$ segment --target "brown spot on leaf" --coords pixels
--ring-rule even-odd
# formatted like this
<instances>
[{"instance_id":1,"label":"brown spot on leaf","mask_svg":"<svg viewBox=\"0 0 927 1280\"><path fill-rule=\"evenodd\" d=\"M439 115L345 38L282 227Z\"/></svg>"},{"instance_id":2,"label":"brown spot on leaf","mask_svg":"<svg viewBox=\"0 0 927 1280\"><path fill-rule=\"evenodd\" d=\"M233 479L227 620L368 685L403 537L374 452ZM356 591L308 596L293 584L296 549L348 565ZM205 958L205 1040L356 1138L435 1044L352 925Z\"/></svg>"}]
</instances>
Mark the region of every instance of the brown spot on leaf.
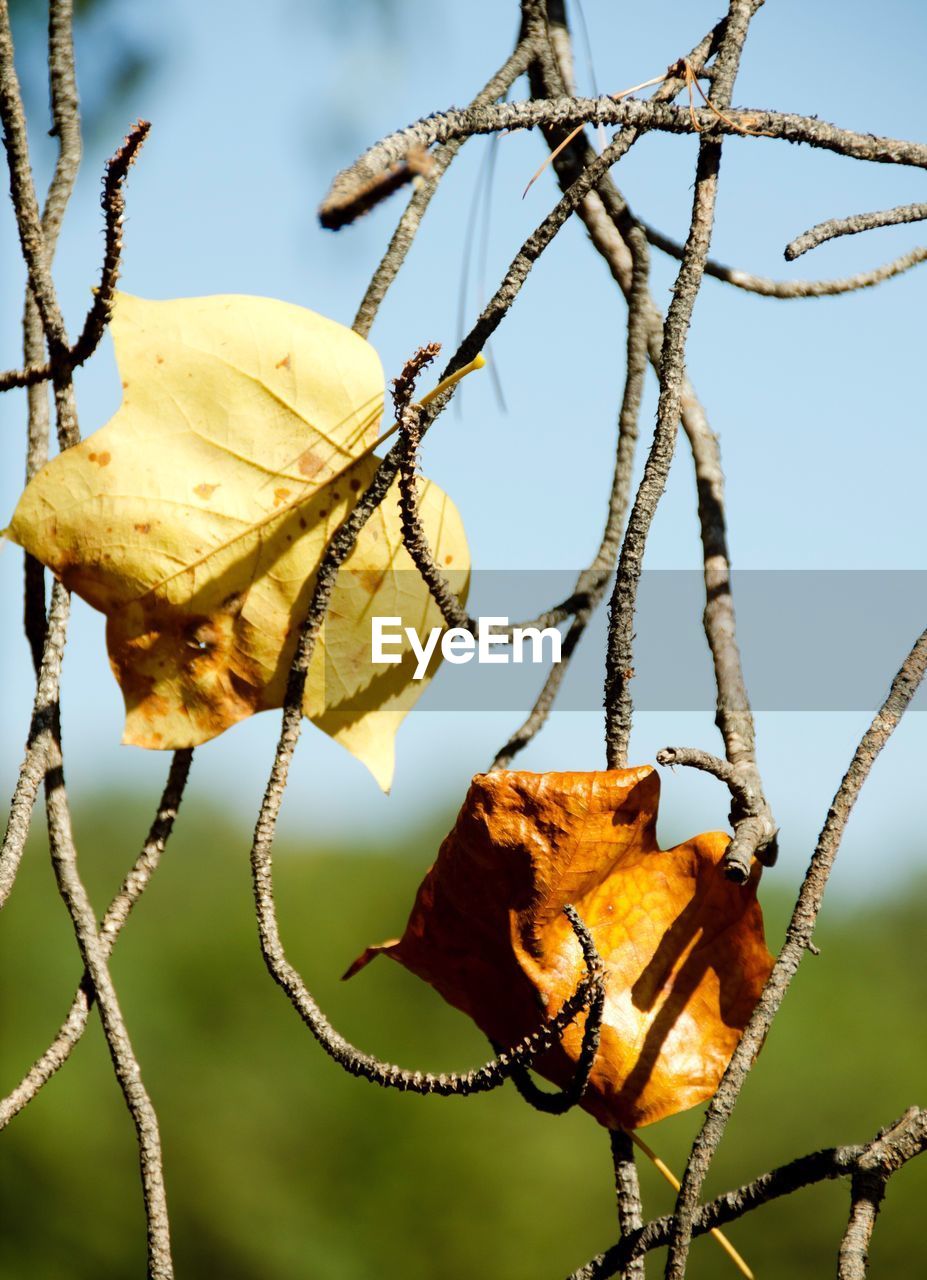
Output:
<instances>
[{"instance_id":1,"label":"brown spot on leaf","mask_svg":"<svg viewBox=\"0 0 927 1280\"><path fill-rule=\"evenodd\" d=\"M444 562L447 567L453 563L453 556L449 554L444 557Z\"/></svg>"},{"instance_id":2,"label":"brown spot on leaf","mask_svg":"<svg viewBox=\"0 0 927 1280\"><path fill-rule=\"evenodd\" d=\"M151 525L148 521L144 523L138 523L134 525L134 530L142 534L148 534L151 529Z\"/></svg>"},{"instance_id":3,"label":"brown spot on leaf","mask_svg":"<svg viewBox=\"0 0 927 1280\"><path fill-rule=\"evenodd\" d=\"M356 493L360 490L361 486L361 482L355 478L350 479L350 487L352 491Z\"/></svg>"},{"instance_id":4,"label":"brown spot on leaf","mask_svg":"<svg viewBox=\"0 0 927 1280\"><path fill-rule=\"evenodd\" d=\"M160 355L156 355L156 361L159 365L164 363L164 357Z\"/></svg>"},{"instance_id":5,"label":"brown spot on leaf","mask_svg":"<svg viewBox=\"0 0 927 1280\"><path fill-rule=\"evenodd\" d=\"M275 368L281 368L290 369L290 355L288 352L283 358L276 363Z\"/></svg>"},{"instance_id":6,"label":"brown spot on leaf","mask_svg":"<svg viewBox=\"0 0 927 1280\"><path fill-rule=\"evenodd\" d=\"M286 501L291 495L291 489L284 487L279 487L274 490L274 506L276 507L286 502Z\"/></svg>"},{"instance_id":7,"label":"brown spot on leaf","mask_svg":"<svg viewBox=\"0 0 927 1280\"><path fill-rule=\"evenodd\" d=\"M98 455L92 454L89 456L101 467L105 467L111 462L111 454L107 451L101 451Z\"/></svg>"},{"instance_id":8,"label":"brown spot on leaf","mask_svg":"<svg viewBox=\"0 0 927 1280\"><path fill-rule=\"evenodd\" d=\"M306 449L300 456L297 461L297 467L301 474L310 479L314 478L322 469L324 465L323 460L310 449Z\"/></svg>"},{"instance_id":9,"label":"brown spot on leaf","mask_svg":"<svg viewBox=\"0 0 927 1280\"><path fill-rule=\"evenodd\" d=\"M203 499L208 499L219 486L218 484L202 483L194 487L193 492Z\"/></svg>"},{"instance_id":10,"label":"brown spot on leaf","mask_svg":"<svg viewBox=\"0 0 927 1280\"><path fill-rule=\"evenodd\" d=\"M304 530L308 527L307 522L304 517L300 517L299 522L300 528Z\"/></svg>"}]
</instances>

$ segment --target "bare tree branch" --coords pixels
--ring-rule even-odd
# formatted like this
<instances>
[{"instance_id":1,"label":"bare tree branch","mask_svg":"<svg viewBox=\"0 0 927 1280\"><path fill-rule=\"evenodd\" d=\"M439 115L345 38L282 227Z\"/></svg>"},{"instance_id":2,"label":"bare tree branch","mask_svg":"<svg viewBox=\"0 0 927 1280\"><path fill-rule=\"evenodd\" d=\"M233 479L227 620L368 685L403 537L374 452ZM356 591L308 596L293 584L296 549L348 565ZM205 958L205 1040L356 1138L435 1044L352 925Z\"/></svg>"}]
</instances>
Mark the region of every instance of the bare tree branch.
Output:
<instances>
[{"instance_id":1,"label":"bare tree branch","mask_svg":"<svg viewBox=\"0 0 927 1280\"><path fill-rule=\"evenodd\" d=\"M567 905L563 910L580 942L588 975L598 977L598 985L592 995L587 1012L579 1054L572 1079L565 1087L554 1093L541 1090L532 1079L527 1065L520 1065L512 1071L511 1077L520 1095L536 1109L547 1114L562 1115L579 1103L586 1089L596 1058L600 1042L605 999L604 966L591 938L574 907ZM494 1052L499 1053L499 1046L493 1042Z\"/></svg>"},{"instance_id":2,"label":"bare tree branch","mask_svg":"<svg viewBox=\"0 0 927 1280\"><path fill-rule=\"evenodd\" d=\"M817 224L790 242L784 251L785 260L791 261L831 239L846 235L850 235L882 227L927 220L927 203L914 203L886 210L859 214L843 218L836 218Z\"/></svg>"},{"instance_id":3,"label":"bare tree branch","mask_svg":"<svg viewBox=\"0 0 927 1280\"><path fill-rule=\"evenodd\" d=\"M93 909L77 868L77 860L64 781L60 743L55 734L48 752L49 783L46 793L49 839L53 866L59 891L69 913L86 971L92 981L114 1071L136 1130L147 1227L148 1251L148 1275L151 1280L172 1280L173 1270L159 1128L155 1110L143 1082L140 1067L127 1030L107 964L107 951L97 930Z\"/></svg>"},{"instance_id":4,"label":"bare tree branch","mask_svg":"<svg viewBox=\"0 0 927 1280\"><path fill-rule=\"evenodd\" d=\"M53 587L44 648L25 753L10 806L7 826L0 854L0 909L4 905L13 886L28 836L36 797L46 775L49 752L58 714L61 668L70 608L70 595L57 581Z\"/></svg>"},{"instance_id":5,"label":"bare tree branch","mask_svg":"<svg viewBox=\"0 0 927 1280\"><path fill-rule=\"evenodd\" d=\"M726 134L747 139L758 136L811 146L868 162L927 168L927 144L855 132L808 116L750 108L725 111L723 119L709 108L682 108L654 98L649 101L576 98L563 98L541 101L533 100L435 113L384 138L335 178L325 203L335 205L343 198L351 198L360 186L376 181L394 165L403 162L412 151L482 134L552 126L567 127L583 124L618 125L678 134ZM712 101L718 105L718 75L716 70Z\"/></svg>"},{"instance_id":6,"label":"bare tree branch","mask_svg":"<svg viewBox=\"0 0 927 1280\"><path fill-rule=\"evenodd\" d=\"M620 412L616 457L606 522L599 548L590 566L577 579L574 597L586 596L569 629L561 650L561 662L553 666L528 717L499 750L491 766L492 770L507 768L516 754L528 744L544 725L567 671L569 663L592 615L600 602L615 564L629 499L648 351L649 304L649 253L643 236L630 226L627 245L632 264L629 290L625 382Z\"/></svg>"},{"instance_id":7,"label":"bare tree branch","mask_svg":"<svg viewBox=\"0 0 927 1280\"><path fill-rule=\"evenodd\" d=\"M904 1163L927 1148L927 1114L912 1107L903 1117L880 1133L865 1149L856 1162L851 1183L851 1206L849 1218L838 1255L838 1280L864 1280L868 1272L868 1249L876 1219L885 1193L888 1180Z\"/></svg>"},{"instance_id":8,"label":"bare tree branch","mask_svg":"<svg viewBox=\"0 0 927 1280\"><path fill-rule=\"evenodd\" d=\"M621 1129L611 1129L610 1138L616 1193L616 1201L621 1239L628 1239L642 1228L643 1222L639 1182L633 1144L628 1133ZM645 1276L645 1260L643 1254L629 1261L624 1270L625 1280L642 1280Z\"/></svg>"},{"instance_id":9,"label":"bare tree branch","mask_svg":"<svg viewBox=\"0 0 927 1280\"><path fill-rule=\"evenodd\" d=\"M99 932L101 946L107 959L132 909L147 887L170 837L186 785L193 753L191 748L174 753L164 791L143 848L104 915ZM0 1131L31 1101L66 1061L84 1033L95 994L92 977L85 971L66 1018L53 1041L33 1065L20 1083L7 1097L0 1100Z\"/></svg>"},{"instance_id":10,"label":"bare tree branch","mask_svg":"<svg viewBox=\"0 0 927 1280\"><path fill-rule=\"evenodd\" d=\"M766 297L786 300L837 296L871 287L905 272L927 259L927 247L918 247L888 263L871 270L840 279L781 281L755 275L736 268L732 268L708 259L705 265L705 274L742 290ZM675 258L682 259L682 246L645 223L637 220L650 244Z\"/></svg>"},{"instance_id":11,"label":"bare tree branch","mask_svg":"<svg viewBox=\"0 0 927 1280\"><path fill-rule=\"evenodd\" d=\"M388 290L403 264L429 204L442 178L465 140L461 139L450 142L431 155L431 166L427 174L423 174L401 217L388 247L366 290L353 324L354 330L366 338ZM501 98L525 70L534 54L535 37L531 35L520 41L514 52L471 104L475 108L490 104Z\"/></svg>"},{"instance_id":12,"label":"bare tree branch","mask_svg":"<svg viewBox=\"0 0 927 1280\"><path fill-rule=\"evenodd\" d=\"M686 337L710 245L722 143L711 136L700 140L689 234L663 331L663 344L660 357L660 394L655 435L625 532L610 609L605 688L606 722L606 753L609 768L626 766L632 707L629 686L633 677L632 644L637 592L650 525L668 477L682 405ZM752 13L748 0L733 0L728 11L728 26L717 55L712 99L718 111L728 110L740 56Z\"/></svg>"},{"instance_id":13,"label":"bare tree branch","mask_svg":"<svg viewBox=\"0 0 927 1280\"><path fill-rule=\"evenodd\" d=\"M416 377L437 355L441 347L435 343L422 348L408 361L399 378L394 380L393 395L395 414L400 429L399 506L403 542L449 627L473 631L476 627L438 566L427 540L418 512L418 484L417 473L421 435L422 407L412 402Z\"/></svg>"},{"instance_id":14,"label":"bare tree branch","mask_svg":"<svg viewBox=\"0 0 927 1280\"><path fill-rule=\"evenodd\" d=\"M66 357L60 357L59 366L67 365L72 369L85 363L96 349L110 319L121 262L122 236L125 207L123 186L129 170L150 130L149 122L139 121L132 129L122 145L107 163L101 200L105 216L105 250L100 282L80 335ZM16 387L32 386L53 378L57 366L48 361L43 363L27 363L23 369L0 373L0 392Z\"/></svg>"},{"instance_id":15,"label":"bare tree branch","mask_svg":"<svg viewBox=\"0 0 927 1280\"><path fill-rule=\"evenodd\" d=\"M683 379L681 422L690 442L696 474L706 587L705 631L713 657L718 694L717 722L727 749L757 799L757 810L741 815L747 826L739 830L737 807L731 813L738 839L731 852L739 862L748 848L768 864L775 861L775 823L766 803L753 748L755 733L737 645L724 512L724 482L717 441L689 379ZM597 190L587 195L577 210L592 240L630 304L634 262L629 247L629 227L637 225L610 177L605 177ZM570 85L569 74L569 34L562 0L549 0L551 47L556 53L557 63L541 61L541 92L557 92ZM568 186L587 168L595 153L580 136L556 157L554 164L562 187ZM664 328L662 315L648 293L648 351L652 366L659 373ZM690 56L689 63L697 65L701 50L714 47L707 36ZM671 82L658 88L656 96L676 90ZM763 819L758 825L751 820L758 815ZM622 136L633 139L627 130Z\"/></svg>"},{"instance_id":16,"label":"bare tree branch","mask_svg":"<svg viewBox=\"0 0 927 1280\"><path fill-rule=\"evenodd\" d=\"M904 1163L927 1150L927 1112L913 1108L869 1144L824 1149L798 1158L762 1175L750 1183L719 1196L698 1210L692 1235L700 1236L742 1217L761 1206L822 1181L851 1176L864 1165L872 1151L883 1144L884 1159L893 1171ZM626 1271L627 1266L637 1257L667 1244L672 1227L673 1215L666 1215L648 1223L573 1273L567 1280L601 1280ZM894 1135L887 1141L886 1134Z\"/></svg>"},{"instance_id":17,"label":"bare tree branch","mask_svg":"<svg viewBox=\"0 0 927 1280\"><path fill-rule=\"evenodd\" d=\"M829 810L794 909L784 943L762 995L706 1113L706 1119L692 1149L679 1196L667 1268L667 1280L683 1280L699 1193L708 1169L747 1076L812 937L827 880L835 860L849 815L875 760L903 716L927 670L927 630L918 639L892 683L889 694L859 744Z\"/></svg>"},{"instance_id":18,"label":"bare tree branch","mask_svg":"<svg viewBox=\"0 0 927 1280\"><path fill-rule=\"evenodd\" d=\"M44 589L40 571L27 568L26 626L35 662L42 647L32 726L0 861L0 902L7 896L21 856L39 780L44 779L50 850L58 888L67 907L85 967L93 984L114 1069L136 1130L148 1239L148 1273L152 1280L171 1280L173 1273L158 1124L121 1013L87 893L78 872L65 785L60 741L58 688L69 604L68 591L56 582L46 627L41 618ZM61 138L59 165L43 220L40 216L32 175L22 101L14 64L7 1L0 0L0 111L9 166L11 197L31 292L48 349L53 378L59 446L64 450L79 439L67 337L51 274L51 254L80 154L79 125L74 75L70 3L51 3L49 34L49 63L55 126ZM36 396L31 398L27 470L36 466L47 454L47 414ZM24 323L27 366L33 349L40 350L37 326L28 304ZM118 224L115 250L106 263L112 273L118 260ZM51 231L51 241L46 241L45 224Z\"/></svg>"},{"instance_id":19,"label":"bare tree branch","mask_svg":"<svg viewBox=\"0 0 927 1280\"><path fill-rule=\"evenodd\" d=\"M7 0L0 0L0 114L9 169L11 198L31 291L39 313L52 364L66 357L68 342L50 271L50 254L47 248L31 170L25 119L14 59ZM56 382L59 438L62 448L77 440L76 418L69 378L60 385ZM67 48L61 47L59 73L63 96L71 91L62 85L66 78ZM61 28L69 29L70 7L65 5L58 11ZM54 226L65 184L63 180L52 220Z\"/></svg>"},{"instance_id":20,"label":"bare tree branch","mask_svg":"<svg viewBox=\"0 0 927 1280\"><path fill-rule=\"evenodd\" d=\"M42 216L42 226L48 255L54 254L65 209L73 189L80 163L82 149L78 97L74 65L72 0L53 0L49 7L49 82L52 117L52 132L58 141L58 153ZM45 461L48 454L49 412L47 391L43 389L29 390L29 427L26 475L27 482ZM31 291L27 288L23 321L24 337L24 363L27 368L42 361L45 348L43 327ZM41 645L41 641L32 645L37 668L40 660ZM44 627L44 599L41 619Z\"/></svg>"}]
</instances>

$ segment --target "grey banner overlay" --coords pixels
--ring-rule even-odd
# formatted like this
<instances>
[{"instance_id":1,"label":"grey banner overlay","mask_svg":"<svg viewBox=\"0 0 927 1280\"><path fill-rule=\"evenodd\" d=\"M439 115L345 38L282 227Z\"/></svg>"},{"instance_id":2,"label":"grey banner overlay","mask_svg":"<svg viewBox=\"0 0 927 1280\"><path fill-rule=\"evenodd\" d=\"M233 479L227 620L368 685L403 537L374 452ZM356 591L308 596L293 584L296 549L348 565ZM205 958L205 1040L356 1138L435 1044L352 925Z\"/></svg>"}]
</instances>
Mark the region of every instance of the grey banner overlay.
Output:
<instances>
[{"instance_id":1,"label":"grey banner overlay","mask_svg":"<svg viewBox=\"0 0 927 1280\"><path fill-rule=\"evenodd\" d=\"M875 711L884 699L892 679L927 620L927 571L761 571L738 572L732 577L738 636L750 699L756 711ZM630 690L639 711L714 711L716 698L711 660L700 622L706 593L701 571L655 571L642 574L636 622L635 673ZM415 710L528 713L549 670L549 663L482 665L475 658L464 665L441 664L415 705ZM485 570L473 572L467 607L471 617L507 617L514 625L571 596L577 572ZM602 603L574 655L555 705L559 710L596 711L602 707L607 603ZM376 699L361 693L352 705L359 710L372 709ZM927 693L921 688L911 709L927 710ZM390 669L371 665L371 676ZM408 571L410 589L416 575ZM558 628L565 637L569 623Z\"/></svg>"}]
</instances>

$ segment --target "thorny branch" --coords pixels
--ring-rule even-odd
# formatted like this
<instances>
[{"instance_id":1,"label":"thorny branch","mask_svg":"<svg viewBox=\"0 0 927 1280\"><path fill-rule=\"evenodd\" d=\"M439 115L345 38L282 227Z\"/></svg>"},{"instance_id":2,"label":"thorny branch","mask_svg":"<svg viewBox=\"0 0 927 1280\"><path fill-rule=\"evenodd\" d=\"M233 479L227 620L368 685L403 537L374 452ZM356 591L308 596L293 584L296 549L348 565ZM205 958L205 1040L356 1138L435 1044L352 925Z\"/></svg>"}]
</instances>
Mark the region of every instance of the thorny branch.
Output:
<instances>
[{"instance_id":1,"label":"thorny branch","mask_svg":"<svg viewBox=\"0 0 927 1280\"><path fill-rule=\"evenodd\" d=\"M130 132L122 145L107 163L101 199L105 217L105 249L100 281L80 335L66 354L59 354L57 370L63 376L66 367L72 370L86 362L97 348L110 319L121 262L123 225L125 209L123 187L129 170L150 130L149 122L139 121ZM21 387L28 387L53 378L56 372L55 362L50 361L40 364L30 364L22 369L0 373L0 391Z\"/></svg>"}]
</instances>

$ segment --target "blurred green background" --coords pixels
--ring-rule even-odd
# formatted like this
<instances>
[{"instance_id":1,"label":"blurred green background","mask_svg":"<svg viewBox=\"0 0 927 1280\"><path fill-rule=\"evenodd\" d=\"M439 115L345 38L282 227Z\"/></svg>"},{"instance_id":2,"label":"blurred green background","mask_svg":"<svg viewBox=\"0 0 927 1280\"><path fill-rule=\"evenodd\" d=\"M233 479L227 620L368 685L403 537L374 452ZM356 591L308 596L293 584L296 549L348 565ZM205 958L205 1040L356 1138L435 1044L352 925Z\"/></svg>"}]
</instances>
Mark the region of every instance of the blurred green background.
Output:
<instances>
[{"instance_id":1,"label":"blurred green background","mask_svg":"<svg viewBox=\"0 0 927 1280\"><path fill-rule=\"evenodd\" d=\"M608 1137L585 1113L549 1118L530 1110L510 1086L479 1099L425 1099L381 1090L346 1076L322 1054L263 968L251 909L247 830L213 810L191 807L180 815L173 843L114 954L113 971L147 1084L160 1113L179 1278L218 1274L229 1280L522 1277L558 1279L615 1240ZM927 979L920 957L927 884L894 899L825 908L819 935L821 957L807 959L742 1098L709 1185L714 1193L818 1146L863 1141L923 1096ZM144 1237L133 1135L95 1017L69 1063L30 1107L11 1123L0 1144L1 1280L94 1280L143 1274ZM277 885L283 935L292 957L338 1028L361 1047L421 1070L464 1069L488 1057L481 1035L425 985L384 959L346 985L338 975L365 945L401 931L418 883L452 814L436 816L400 849L331 848L322 855L292 844L278 848ZM10 1089L59 1026L80 970L40 835L28 851L0 942L2 1020L0 1087ZM848 1206L845 1183L815 1187L761 1210L729 1231L762 1280L808 1280L830 1274ZM149 816L135 799L102 796L78 812L76 825L85 874L101 911L143 838ZM875 1236L872 1275L909 1278L923 1273L920 1214L927 1192L927 1162L921 1160L894 1178ZM647 1140L678 1170L699 1120L700 1109L644 1130ZM769 942L776 948L785 924L789 886L774 872L764 885ZM690 1272L694 1279L736 1274L715 1246L701 1239ZM671 1206L670 1191L649 1167L642 1170L646 1210L658 1214Z\"/></svg>"}]
</instances>

